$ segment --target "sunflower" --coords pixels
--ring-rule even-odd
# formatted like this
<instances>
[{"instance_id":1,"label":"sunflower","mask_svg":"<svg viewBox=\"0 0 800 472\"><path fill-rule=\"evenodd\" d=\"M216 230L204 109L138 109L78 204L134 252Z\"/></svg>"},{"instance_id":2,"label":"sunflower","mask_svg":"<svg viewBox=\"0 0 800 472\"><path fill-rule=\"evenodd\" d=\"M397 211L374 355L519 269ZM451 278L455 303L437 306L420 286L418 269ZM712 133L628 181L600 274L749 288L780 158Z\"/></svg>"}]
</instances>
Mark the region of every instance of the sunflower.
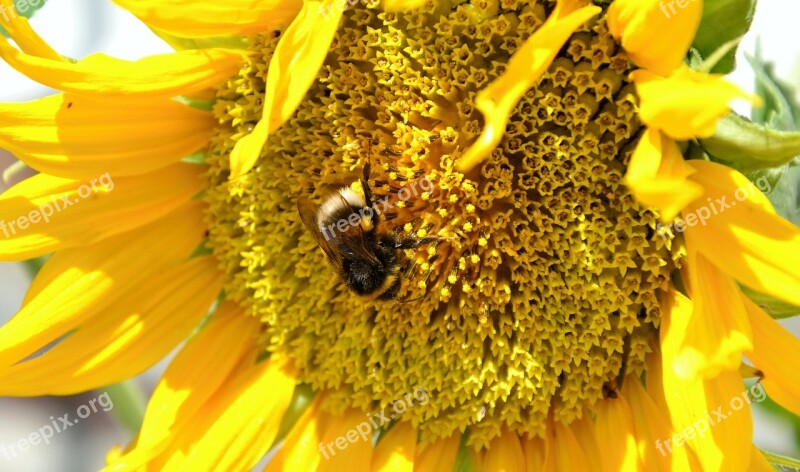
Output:
<instances>
[{"instance_id":1,"label":"sunflower","mask_svg":"<svg viewBox=\"0 0 800 472\"><path fill-rule=\"evenodd\" d=\"M0 144L39 173L0 195L0 220L18 222L0 245L5 261L53 254L36 277L19 313L0 330L0 395L66 395L115 383L144 371L185 341L153 393L139 434L129 446L109 452L107 470L248 470L272 450L267 470L614 470L770 470L762 454L752 446L752 415L744 406L761 387L790 411L800 414L800 373L793 359L800 344L739 290L740 285L800 306L800 230L778 216L762 192L736 170L707 159L684 159L682 143L712 135L733 98L753 99L714 75L690 69L683 61L700 24L702 0L665 16L658 0L618 0L611 2L490 0L357 2L278 0L185 1L116 0L178 50L132 63L97 54L75 62L59 55L18 16L2 22L17 47L0 37L0 56L16 70L63 93L27 103L0 105ZM358 183L367 162L372 171L365 183L390 207L385 230L432 242L400 251L401 281L394 299L356 296L332 271L295 209L299 198L319 204L344 184ZM740 371L754 373L761 382L746 390ZM741 403L715 424L711 413Z\"/></svg>"}]
</instances>

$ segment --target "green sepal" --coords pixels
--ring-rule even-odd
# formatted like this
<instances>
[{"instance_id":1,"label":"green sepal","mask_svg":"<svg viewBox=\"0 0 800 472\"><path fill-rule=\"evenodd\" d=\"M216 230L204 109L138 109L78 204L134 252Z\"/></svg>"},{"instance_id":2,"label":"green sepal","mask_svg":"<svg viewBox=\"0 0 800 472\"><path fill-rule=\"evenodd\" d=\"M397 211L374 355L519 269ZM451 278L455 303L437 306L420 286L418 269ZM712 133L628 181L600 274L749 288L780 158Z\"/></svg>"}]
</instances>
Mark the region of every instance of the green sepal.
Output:
<instances>
[{"instance_id":1,"label":"green sepal","mask_svg":"<svg viewBox=\"0 0 800 472\"><path fill-rule=\"evenodd\" d=\"M743 36L750 28L752 22L757 0L704 0L703 5L703 16L692 46L704 57L708 57L725 44ZM726 74L734 70L736 47L733 47L715 66L711 72Z\"/></svg>"},{"instance_id":2,"label":"green sepal","mask_svg":"<svg viewBox=\"0 0 800 472\"><path fill-rule=\"evenodd\" d=\"M197 99L181 96L175 97L175 100L183 104L196 109L206 111L212 111L216 100Z\"/></svg>"},{"instance_id":3,"label":"green sepal","mask_svg":"<svg viewBox=\"0 0 800 472\"><path fill-rule=\"evenodd\" d=\"M732 113L718 120L716 133L711 137L700 141L706 152L715 160L721 161L743 172L753 171L769 167L777 167L788 163L800 154L800 133L768 129L763 125L757 124L735 113Z\"/></svg>"},{"instance_id":4,"label":"green sepal","mask_svg":"<svg viewBox=\"0 0 800 472\"><path fill-rule=\"evenodd\" d=\"M795 306L761 293L755 291L745 286L740 285L741 291L752 301L765 311L768 315L774 319L782 319L800 315L800 307Z\"/></svg>"},{"instance_id":5,"label":"green sepal","mask_svg":"<svg viewBox=\"0 0 800 472\"><path fill-rule=\"evenodd\" d=\"M295 389L290 405L283 417L274 444L276 444L285 438L295 426L313 400L315 393L309 385L305 384L298 384Z\"/></svg>"},{"instance_id":6,"label":"green sepal","mask_svg":"<svg viewBox=\"0 0 800 472\"><path fill-rule=\"evenodd\" d=\"M43 266L51 256L50 254L27 260L22 262L25 268L28 272L31 279L35 278L36 276Z\"/></svg>"},{"instance_id":7,"label":"green sepal","mask_svg":"<svg viewBox=\"0 0 800 472\"><path fill-rule=\"evenodd\" d=\"M800 459L796 459L778 455L763 450L759 450L763 455L770 465L781 471L800 470Z\"/></svg>"},{"instance_id":8,"label":"green sepal","mask_svg":"<svg viewBox=\"0 0 800 472\"><path fill-rule=\"evenodd\" d=\"M24 4L27 7L24 12L19 12L19 7L23 5L22 2L11 2L15 5L16 14L25 18L29 19L40 9L44 6L47 0L39 0L34 6L31 0L27 0ZM8 20L13 12L7 11L0 5L0 32L3 36L8 37L7 31L2 27L2 23Z\"/></svg>"},{"instance_id":9,"label":"green sepal","mask_svg":"<svg viewBox=\"0 0 800 472\"><path fill-rule=\"evenodd\" d=\"M474 463L473 459L474 455L473 450L467 443L469 438L469 431L462 434L455 462L453 472L475 472L479 470Z\"/></svg>"},{"instance_id":10,"label":"green sepal","mask_svg":"<svg viewBox=\"0 0 800 472\"><path fill-rule=\"evenodd\" d=\"M99 395L106 394L111 398L113 408L109 410L116 423L127 431L130 435L134 436L138 434L143 421L147 406L147 399L144 393L136 381L133 379L106 386L105 388L96 390Z\"/></svg>"},{"instance_id":11,"label":"green sepal","mask_svg":"<svg viewBox=\"0 0 800 472\"><path fill-rule=\"evenodd\" d=\"M185 38L177 36L152 28L151 31L163 40L177 51L184 50L216 48L239 49L246 49L249 45L249 41L247 37L233 36L218 37L198 38Z\"/></svg>"},{"instance_id":12,"label":"green sepal","mask_svg":"<svg viewBox=\"0 0 800 472\"><path fill-rule=\"evenodd\" d=\"M199 151L181 159L181 162L187 163L191 164L202 165L206 163L205 158L205 151Z\"/></svg>"}]
</instances>

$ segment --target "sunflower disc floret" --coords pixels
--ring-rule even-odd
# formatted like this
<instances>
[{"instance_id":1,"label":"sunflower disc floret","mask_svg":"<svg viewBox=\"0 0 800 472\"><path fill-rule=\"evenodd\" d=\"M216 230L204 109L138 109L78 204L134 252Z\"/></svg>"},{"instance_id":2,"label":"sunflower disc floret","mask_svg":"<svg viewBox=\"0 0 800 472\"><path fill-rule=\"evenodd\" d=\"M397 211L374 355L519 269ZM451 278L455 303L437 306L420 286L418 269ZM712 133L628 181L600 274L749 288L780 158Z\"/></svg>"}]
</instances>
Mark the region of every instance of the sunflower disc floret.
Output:
<instances>
[{"instance_id":1,"label":"sunflower disc floret","mask_svg":"<svg viewBox=\"0 0 800 472\"><path fill-rule=\"evenodd\" d=\"M472 2L433 2L413 13L391 13L360 5L347 11L316 82L293 117L270 137L254 169L239 179L229 181L229 156L237 140L251 132L260 117L267 67L281 32L262 33L251 42L251 58L240 74L219 88L214 112L221 123L209 153L206 196L211 245L228 277L226 293L263 322L262 344L267 351L285 354L295 363L302 379L316 389L330 389L327 406L336 411L352 405L368 411L389 404L422 386L430 395L430 402L405 411L401 417L418 425L424 438L443 437L469 426L471 442L483 445L505 429L542 436L549 415L565 423L584 417L598 401L611 394L621 370L640 374L657 336L660 314L659 299L683 256L682 242L656 232L658 213L637 203L622 182L640 128L634 87L625 79L633 67L608 31L602 15L573 34L540 82L527 92L514 111L501 144L485 161L465 175L455 170L455 163L480 133L485 121L474 105L476 94L503 71L512 53L543 24L555 2ZM377 195L389 198L396 216L391 225L417 237L436 236L440 241L405 252L408 270L397 300L371 300L353 294L339 281L298 216L294 202L302 197L319 203L333 191L358 179L366 162L372 166L370 184ZM397 193L420 179L428 179L435 189L404 201Z\"/></svg>"}]
</instances>

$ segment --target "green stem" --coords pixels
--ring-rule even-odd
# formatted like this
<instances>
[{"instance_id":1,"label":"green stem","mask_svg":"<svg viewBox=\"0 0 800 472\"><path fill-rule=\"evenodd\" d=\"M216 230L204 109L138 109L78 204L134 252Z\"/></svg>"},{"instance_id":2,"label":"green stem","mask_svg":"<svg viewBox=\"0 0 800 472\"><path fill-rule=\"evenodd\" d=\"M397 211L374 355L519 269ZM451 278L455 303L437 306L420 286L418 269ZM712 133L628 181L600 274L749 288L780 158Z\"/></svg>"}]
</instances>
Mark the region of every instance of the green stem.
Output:
<instances>
[{"instance_id":1,"label":"green stem","mask_svg":"<svg viewBox=\"0 0 800 472\"><path fill-rule=\"evenodd\" d=\"M108 386L103 389L110 397L113 403L113 407L110 411L118 424L133 436L138 433L142 423L147 403L146 398L134 380L129 380Z\"/></svg>"}]
</instances>

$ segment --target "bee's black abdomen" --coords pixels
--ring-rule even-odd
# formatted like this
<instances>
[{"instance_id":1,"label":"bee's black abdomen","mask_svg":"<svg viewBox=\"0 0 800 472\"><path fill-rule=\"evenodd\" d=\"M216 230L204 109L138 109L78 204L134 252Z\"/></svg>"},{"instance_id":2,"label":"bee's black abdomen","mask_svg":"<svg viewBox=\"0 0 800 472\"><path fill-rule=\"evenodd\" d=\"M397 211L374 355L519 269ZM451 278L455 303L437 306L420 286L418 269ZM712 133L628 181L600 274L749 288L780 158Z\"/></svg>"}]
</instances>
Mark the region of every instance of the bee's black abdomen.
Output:
<instances>
[{"instance_id":1,"label":"bee's black abdomen","mask_svg":"<svg viewBox=\"0 0 800 472\"><path fill-rule=\"evenodd\" d=\"M364 260L360 259L345 259L342 264L344 280L348 287L361 295L367 295L372 293L382 287L387 275L385 269L379 266L375 266Z\"/></svg>"}]
</instances>

